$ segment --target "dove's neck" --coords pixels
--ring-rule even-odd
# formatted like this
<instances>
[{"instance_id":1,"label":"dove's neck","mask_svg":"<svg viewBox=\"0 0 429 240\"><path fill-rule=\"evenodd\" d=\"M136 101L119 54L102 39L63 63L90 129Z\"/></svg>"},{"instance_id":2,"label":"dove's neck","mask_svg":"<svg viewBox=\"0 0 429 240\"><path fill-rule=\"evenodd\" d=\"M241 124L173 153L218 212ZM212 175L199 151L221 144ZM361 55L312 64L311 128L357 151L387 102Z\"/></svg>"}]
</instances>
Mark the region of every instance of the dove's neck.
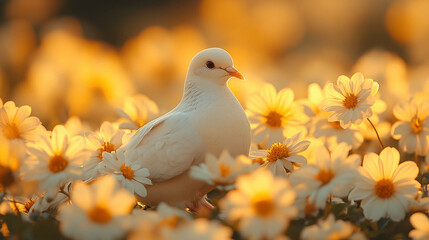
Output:
<instances>
[{"instance_id":1,"label":"dove's neck","mask_svg":"<svg viewBox=\"0 0 429 240\"><path fill-rule=\"evenodd\" d=\"M182 111L191 111L210 103L214 101L222 95L230 95L231 93L229 89L226 85L221 85L213 83L208 82L203 80L199 81L194 79L193 81L186 80L185 85L183 96L179 104L175 109Z\"/></svg>"}]
</instances>

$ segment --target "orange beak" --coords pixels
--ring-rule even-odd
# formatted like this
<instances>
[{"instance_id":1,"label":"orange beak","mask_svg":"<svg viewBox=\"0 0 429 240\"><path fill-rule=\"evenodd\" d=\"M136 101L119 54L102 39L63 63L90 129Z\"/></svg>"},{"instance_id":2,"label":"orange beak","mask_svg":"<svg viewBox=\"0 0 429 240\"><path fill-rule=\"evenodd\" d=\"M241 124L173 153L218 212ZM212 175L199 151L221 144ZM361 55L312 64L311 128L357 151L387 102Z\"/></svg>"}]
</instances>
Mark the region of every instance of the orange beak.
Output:
<instances>
[{"instance_id":1,"label":"orange beak","mask_svg":"<svg viewBox=\"0 0 429 240\"><path fill-rule=\"evenodd\" d=\"M244 80L245 79L243 75L237 70L233 67L228 67L224 70L227 71L230 76L238 78L242 80Z\"/></svg>"}]
</instances>

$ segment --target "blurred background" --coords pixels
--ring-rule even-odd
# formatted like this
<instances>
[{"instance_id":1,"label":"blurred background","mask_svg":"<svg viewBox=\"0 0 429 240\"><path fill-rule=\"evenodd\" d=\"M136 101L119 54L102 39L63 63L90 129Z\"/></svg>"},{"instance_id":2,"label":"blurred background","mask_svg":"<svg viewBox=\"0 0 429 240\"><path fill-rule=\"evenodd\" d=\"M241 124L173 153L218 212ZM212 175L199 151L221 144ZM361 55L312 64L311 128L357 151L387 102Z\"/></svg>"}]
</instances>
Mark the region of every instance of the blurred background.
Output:
<instances>
[{"instance_id":1,"label":"blurred background","mask_svg":"<svg viewBox=\"0 0 429 240\"><path fill-rule=\"evenodd\" d=\"M184 0L180 1L110 0L97 1L77 0L0 0L0 98L4 101L13 100L19 105L29 104L35 116L39 117L49 129L56 124L63 123L74 115L93 126L98 126L104 120L112 121L117 119L115 107L122 107L126 99L140 93L145 94L157 103L161 113L168 111L180 101L188 64L197 52L208 47L221 47L230 52L234 59L235 65L246 77L246 81L230 80L229 85L244 106L248 95L258 90L264 82L270 82L279 89L286 87L292 88L297 98L307 97L307 86L314 82L322 85L335 81L341 73L349 76L358 71L380 83L380 93L390 108L399 100L408 98L413 94L429 95L429 0L361 0L357 1L287 0ZM395 99L394 103L389 103L388 99Z\"/></svg>"}]
</instances>

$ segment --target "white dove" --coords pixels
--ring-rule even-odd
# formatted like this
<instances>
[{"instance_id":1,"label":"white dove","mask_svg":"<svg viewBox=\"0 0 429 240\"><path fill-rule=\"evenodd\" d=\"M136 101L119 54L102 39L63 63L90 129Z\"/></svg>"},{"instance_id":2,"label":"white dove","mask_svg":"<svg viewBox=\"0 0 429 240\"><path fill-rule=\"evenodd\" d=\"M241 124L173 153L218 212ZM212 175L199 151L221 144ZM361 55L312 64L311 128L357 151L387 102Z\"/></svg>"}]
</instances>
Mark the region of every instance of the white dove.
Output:
<instances>
[{"instance_id":1,"label":"white dove","mask_svg":"<svg viewBox=\"0 0 429 240\"><path fill-rule=\"evenodd\" d=\"M213 187L201 181L193 179L189 176L189 167L202 163L208 152L218 157L225 148L234 157L242 154L248 155L251 141L250 126L244 110L236 98L227 86L227 82L230 77L245 78L233 66L233 60L228 52L219 48L209 48L198 53L191 61L186 78L183 96L180 102L173 110L141 127L131 138L126 146L126 154L135 157L140 164L148 169L153 185L147 187L147 196L143 198L138 197L140 201L148 205L155 205L161 202L190 207L207 206L204 197Z\"/></svg>"}]
</instances>

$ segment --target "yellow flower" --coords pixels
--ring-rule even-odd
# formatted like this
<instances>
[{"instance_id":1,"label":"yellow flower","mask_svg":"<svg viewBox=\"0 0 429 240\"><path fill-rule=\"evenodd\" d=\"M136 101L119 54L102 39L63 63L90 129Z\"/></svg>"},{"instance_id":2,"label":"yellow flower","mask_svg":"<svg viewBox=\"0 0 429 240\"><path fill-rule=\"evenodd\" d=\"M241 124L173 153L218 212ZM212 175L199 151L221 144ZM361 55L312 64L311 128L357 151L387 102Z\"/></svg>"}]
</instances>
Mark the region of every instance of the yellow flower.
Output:
<instances>
[{"instance_id":1,"label":"yellow flower","mask_svg":"<svg viewBox=\"0 0 429 240\"><path fill-rule=\"evenodd\" d=\"M304 125L306 118L302 111L302 107L298 103L294 102L294 92L290 89L283 89L277 93L273 85L269 84L265 84L259 93L252 95L247 102L247 114L251 125L253 136L253 141L256 143L263 143L269 146L277 142L282 142L285 137L290 137L299 132L306 134L306 129Z\"/></svg>"},{"instance_id":2,"label":"yellow flower","mask_svg":"<svg viewBox=\"0 0 429 240\"><path fill-rule=\"evenodd\" d=\"M103 153L105 152L110 153L115 151L122 146L123 141L122 139L125 133L123 130L119 130L118 127L107 121L102 123L99 132L95 133L91 133L86 136L88 150L91 154L90 159L83 163L84 175L84 179L88 180L97 178L100 174L99 170L105 168Z\"/></svg>"},{"instance_id":3,"label":"yellow flower","mask_svg":"<svg viewBox=\"0 0 429 240\"><path fill-rule=\"evenodd\" d=\"M238 228L243 237L259 239L264 238L271 239L284 231L288 227L290 219L294 218L298 213L297 208L292 205L296 195L295 191L291 187L288 180L283 178L275 178L271 172L261 169L249 174L240 176L237 180L236 189L229 192L220 202L220 206L225 212L227 220L231 222L239 221Z\"/></svg>"},{"instance_id":4,"label":"yellow flower","mask_svg":"<svg viewBox=\"0 0 429 240\"><path fill-rule=\"evenodd\" d=\"M25 159L25 163L22 169L21 176L23 180L36 180L40 181L39 189L46 190L51 193L58 187L60 187L68 181L79 178L82 173L82 163L87 160L88 155L83 146L83 138L79 136L70 138L65 128L61 125L58 125L53 129L51 139L44 135L40 142L28 144L29 157Z\"/></svg>"},{"instance_id":5,"label":"yellow flower","mask_svg":"<svg viewBox=\"0 0 429 240\"><path fill-rule=\"evenodd\" d=\"M349 128L352 124L359 125L364 119L372 116L372 111L371 107L374 103L375 99L374 96L378 90L378 84L371 79L364 79L364 76L358 72L350 78L343 75L339 76L335 85L332 83L328 84L326 92L327 97L321 104L322 109L329 112L333 112L328 119L332 122L339 121L342 128Z\"/></svg>"},{"instance_id":6,"label":"yellow flower","mask_svg":"<svg viewBox=\"0 0 429 240\"><path fill-rule=\"evenodd\" d=\"M328 151L323 145L319 145L315 151L316 155L313 164L308 164L301 167L292 173L291 174L289 179L297 191L300 198L308 198L308 203L314 203L317 208L322 209L324 208L328 199L331 194L334 196L343 197L347 195L350 189L348 185L352 184L356 177L357 173L356 169L360 163L360 156L356 154L348 156L350 148L344 143L340 143L330 154Z\"/></svg>"},{"instance_id":7,"label":"yellow flower","mask_svg":"<svg viewBox=\"0 0 429 240\"><path fill-rule=\"evenodd\" d=\"M307 149L310 145L310 141L306 140L302 140L301 132L297 134L285 139L282 143L276 143L271 145L270 149L266 150L258 150L254 151L250 154L252 158L264 158L265 162L263 165L269 170L276 176L280 176L287 177L286 168L290 173L294 171L293 163L303 164L307 164L307 159L303 156L299 154Z\"/></svg>"},{"instance_id":8,"label":"yellow flower","mask_svg":"<svg viewBox=\"0 0 429 240\"><path fill-rule=\"evenodd\" d=\"M17 179L15 175L20 166L17 154L15 150L17 149L10 146L10 145L8 140L2 136L0 134L0 190L3 190L14 184L15 180Z\"/></svg>"},{"instance_id":9,"label":"yellow flower","mask_svg":"<svg viewBox=\"0 0 429 240\"><path fill-rule=\"evenodd\" d=\"M427 154L429 150L429 101L423 101L419 102L415 99L411 99L407 102L401 103L395 106L393 110L394 116L400 120L394 123L391 130L391 134L394 139L399 139L399 145L405 152L414 153L422 156Z\"/></svg>"},{"instance_id":10,"label":"yellow flower","mask_svg":"<svg viewBox=\"0 0 429 240\"><path fill-rule=\"evenodd\" d=\"M158 115L159 111L158 107L155 102L154 102L145 95L140 94L133 97L127 98L124 105L124 108L122 109L117 108L116 111L121 117L125 119L125 121L121 121L119 128L124 129L136 130L155 118Z\"/></svg>"},{"instance_id":11,"label":"yellow flower","mask_svg":"<svg viewBox=\"0 0 429 240\"><path fill-rule=\"evenodd\" d=\"M413 239L414 240L425 240L429 238L429 220L426 214L418 212L419 213L414 213L410 218L410 222L415 229L409 232L409 237Z\"/></svg>"},{"instance_id":12,"label":"yellow flower","mask_svg":"<svg viewBox=\"0 0 429 240\"><path fill-rule=\"evenodd\" d=\"M72 204L68 205L61 205L58 210L58 215L57 217L60 222L60 229L65 236L75 239L117 239L123 237L126 232L130 227L130 218L129 214L135 203L135 197L126 190L119 188L117 182L113 176L105 176L100 178L90 185L80 182L76 182L73 187L71 194L71 200Z\"/></svg>"},{"instance_id":13,"label":"yellow flower","mask_svg":"<svg viewBox=\"0 0 429 240\"><path fill-rule=\"evenodd\" d=\"M30 141L36 140L46 132L39 119L35 117L29 117L31 113L31 107L25 105L21 107L16 107L14 102L8 100L0 109L0 132L4 137L10 141L19 141L24 143Z\"/></svg>"},{"instance_id":14,"label":"yellow flower","mask_svg":"<svg viewBox=\"0 0 429 240\"><path fill-rule=\"evenodd\" d=\"M353 226L351 223L340 220L335 220L334 214L330 214L325 220L319 219L317 224L312 225L304 228L301 233L300 238L304 240L330 239L354 239L354 238L350 238L353 232ZM364 238L355 238L357 239L367 239L363 237Z\"/></svg>"},{"instance_id":15,"label":"yellow flower","mask_svg":"<svg viewBox=\"0 0 429 240\"><path fill-rule=\"evenodd\" d=\"M395 148L387 147L378 155L374 153L370 153L366 154L363 163L363 167L359 167L359 171L360 175L355 183L355 187L349 195L349 199L354 200L362 200L361 205L364 211L364 215L371 220L377 221L383 217L389 217L394 221L399 221L403 219L410 208L417 194L420 183L415 180L419 171L417 166L414 162L408 161L399 164L400 154Z\"/></svg>"}]
</instances>

